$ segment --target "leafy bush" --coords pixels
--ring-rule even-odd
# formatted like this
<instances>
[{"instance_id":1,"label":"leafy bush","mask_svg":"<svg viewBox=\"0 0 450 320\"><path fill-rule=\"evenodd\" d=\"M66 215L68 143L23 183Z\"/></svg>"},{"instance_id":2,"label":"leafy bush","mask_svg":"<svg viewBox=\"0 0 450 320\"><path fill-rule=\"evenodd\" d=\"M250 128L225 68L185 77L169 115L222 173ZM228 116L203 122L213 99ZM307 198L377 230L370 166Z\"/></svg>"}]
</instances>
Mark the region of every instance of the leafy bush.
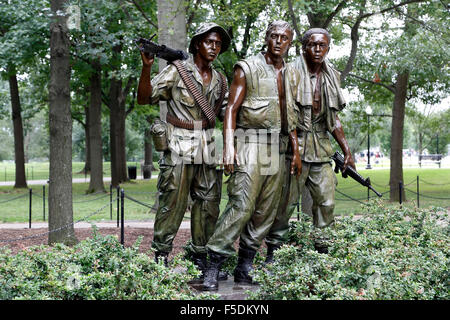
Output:
<instances>
[{"instance_id":1,"label":"leafy bush","mask_svg":"<svg viewBox=\"0 0 450 320\"><path fill-rule=\"evenodd\" d=\"M335 226L322 231L330 240L329 254L319 254L314 249L314 239L317 235L309 218L305 216L302 221L291 224L290 237L291 245L286 245L275 252L275 263L265 267L261 265L255 268L255 278L261 285L260 290L250 294L250 298L257 299L449 299L449 239L448 216L445 209L435 208L426 210L385 208L378 202L373 202L368 209L369 213L361 217L344 217L338 220Z\"/></svg>"},{"instance_id":2,"label":"leafy bush","mask_svg":"<svg viewBox=\"0 0 450 320\"><path fill-rule=\"evenodd\" d=\"M141 238L130 248L123 248L114 236L98 236L94 229L93 237L85 240L73 247L58 244L54 246L38 246L22 251L16 255L12 255L9 249L1 248L0 253L0 299L141 299L214 299L216 295L196 294L186 283L200 273L191 262L182 260L179 256L174 258L170 268L165 268L161 261L158 265L148 254L139 253Z\"/></svg>"}]
</instances>

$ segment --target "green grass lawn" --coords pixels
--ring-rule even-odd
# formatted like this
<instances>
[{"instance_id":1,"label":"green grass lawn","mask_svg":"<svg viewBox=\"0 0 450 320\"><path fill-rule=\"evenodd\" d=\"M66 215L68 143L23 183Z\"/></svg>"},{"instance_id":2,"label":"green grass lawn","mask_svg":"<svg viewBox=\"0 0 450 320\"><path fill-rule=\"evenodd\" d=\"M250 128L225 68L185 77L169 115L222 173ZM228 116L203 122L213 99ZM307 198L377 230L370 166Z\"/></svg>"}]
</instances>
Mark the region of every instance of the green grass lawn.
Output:
<instances>
[{"instance_id":1,"label":"green grass lawn","mask_svg":"<svg viewBox=\"0 0 450 320\"><path fill-rule=\"evenodd\" d=\"M404 183L406 187L406 199L405 206L417 206L416 187L416 179L419 175L420 183L420 207L437 206L450 208L450 169L425 168L427 169L404 169ZM86 221L107 221L116 220L117 212L117 191L113 190L113 201L110 208L109 184L105 183L106 194L85 194L88 187L88 183L75 183L73 187L73 200L74 222L87 217ZM137 203L129 199L125 198L125 220L153 220L155 211L147 207L155 204L156 188L157 179L132 181L121 186L124 190L126 195L142 203ZM29 190L17 189L10 187L0 187L0 222L28 222L29 212ZM364 209L360 203L349 199L345 195L366 203L367 195L367 188L363 187L350 178L344 179L338 173L338 183L336 197L336 214L364 213ZM369 176L376 190L383 194L382 201L388 203L389 197L388 189L389 175L389 170L385 169L369 170L359 169L360 174L365 178ZM43 191L42 185L32 185L33 194L32 201L32 221L43 221L44 216L42 195ZM222 212L225 207L227 199L226 186L224 182L220 208ZM48 219L48 203L46 199L45 208L45 218ZM370 197L376 197L374 193L370 192ZM46 196L48 196L48 186L46 186ZM185 219L189 219L189 212ZM152 172L152 177L157 173ZM447 198L445 199L433 199L435 198ZM227 177L223 177L226 182ZM391 205L399 205L395 203Z\"/></svg>"},{"instance_id":2,"label":"green grass lawn","mask_svg":"<svg viewBox=\"0 0 450 320\"><path fill-rule=\"evenodd\" d=\"M48 180L49 176L49 162L31 162L25 164L25 168L26 176L27 180ZM15 181L15 166L14 162L4 162L0 164L0 181ZM80 172L84 169L84 162L72 162L72 168L73 178L87 178L90 176ZM103 162L103 169L104 177L111 177L110 162ZM141 166L140 162L127 162L127 166L137 166L137 175L140 176L141 174ZM157 162L154 162L154 166L158 168Z\"/></svg>"},{"instance_id":3,"label":"green grass lawn","mask_svg":"<svg viewBox=\"0 0 450 320\"><path fill-rule=\"evenodd\" d=\"M419 169L407 168L403 170L406 202L402 203L407 206L417 206L417 176L419 176L419 204L421 208L431 206L450 207L450 169L446 168L425 168ZM350 178L343 179L338 173L338 183L336 195L336 208L335 213L340 214L353 213L361 211L361 204L351 200L346 196L365 202L367 201L367 189ZM383 194L381 201L389 203L389 169L368 170L360 168L358 171L364 178L370 177L373 187L379 192ZM378 198L371 190L369 196L373 199ZM437 199L439 198L447 198L445 199Z\"/></svg>"}]
</instances>

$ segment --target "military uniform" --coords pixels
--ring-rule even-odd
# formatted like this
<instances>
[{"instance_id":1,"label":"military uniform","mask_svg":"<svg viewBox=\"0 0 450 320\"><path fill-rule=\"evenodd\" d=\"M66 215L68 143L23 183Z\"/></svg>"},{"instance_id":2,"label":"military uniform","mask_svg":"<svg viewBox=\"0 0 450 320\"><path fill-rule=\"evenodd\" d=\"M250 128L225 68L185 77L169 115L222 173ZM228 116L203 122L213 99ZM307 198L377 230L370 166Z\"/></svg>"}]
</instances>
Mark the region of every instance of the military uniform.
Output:
<instances>
[{"instance_id":1,"label":"military uniform","mask_svg":"<svg viewBox=\"0 0 450 320\"><path fill-rule=\"evenodd\" d=\"M300 84L297 97L300 107L296 109L298 117L297 130L300 152L302 159L302 173L300 179L296 181L288 177L284 178L291 183L286 185L280 200L279 211L272 227L265 241L269 245L279 247L287 240L288 226L289 220L293 213L301 195L303 186L307 186L313 200L313 222L315 227L323 228L334 224L335 190L338 181L332 168L330 158L333 152L328 134L334 131L336 124L336 114L346 106L340 87L339 73L335 70L325 61L322 68L322 75L319 80L321 85L320 97L321 109L316 112L312 111L312 101L317 82L316 76L309 73L304 57L301 55L292 63L292 67L300 71L301 78L306 80Z\"/></svg>"},{"instance_id":2,"label":"military uniform","mask_svg":"<svg viewBox=\"0 0 450 320\"><path fill-rule=\"evenodd\" d=\"M289 143L289 132L295 129L297 119L294 110L294 101L292 91L296 90L299 79L299 73L289 66L284 67L283 73L286 101L286 114L280 111L276 72L273 66L266 63L264 55L260 54L240 61L236 64L244 70L246 81L246 96L237 115L236 126L236 133L241 129L244 135L236 134L237 163L228 183L228 190L229 201L217 224L216 228L207 245L208 251L225 256L230 256L235 252L233 245L235 240L240 236L240 248L256 251L269 230L276 215L278 200L280 196L284 173L285 152ZM267 154L272 162L264 164L262 159ZM266 140L262 140L267 132L270 137Z\"/></svg>"},{"instance_id":3,"label":"military uniform","mask_svg":"<svg viewBox=\"0 0 450 320\"><path fill-rule=\"evenodd\" d=\"M163 154L159 162L160 172L158 178L157 186L159 193L159 206L156 214L152 246L158 253L166 256L172 249L172 244L184 216L187 207L189 193L193 201L191 212L192 253L206 256L205 246L214 229L219 213L222 171L215 170L218 163L217 159L221 159L221 151L218 155L214 151L215 138L212 130L201 129L201 123L204 118L202 111L189 92L178 71L174 65L169 65L151 80L152 85L151 104L158 103L161 99L168 102L168 117L176 118L179 122L192 123L200 130L187 129L167 122L168 148ZM221 95L220 74L212 68L212 76L209 85L205 86L201 76L191 58L182 62L195 83L200 89L213 109ZM196 35L192 38L189 50L193 54L194 38L211 31L219 31L222 35L222 52L228 47L230 40L225 31L214 23L202 25ZM227 103L227 95L222 104L223 111Z\"/></svg>"}]
</instances>

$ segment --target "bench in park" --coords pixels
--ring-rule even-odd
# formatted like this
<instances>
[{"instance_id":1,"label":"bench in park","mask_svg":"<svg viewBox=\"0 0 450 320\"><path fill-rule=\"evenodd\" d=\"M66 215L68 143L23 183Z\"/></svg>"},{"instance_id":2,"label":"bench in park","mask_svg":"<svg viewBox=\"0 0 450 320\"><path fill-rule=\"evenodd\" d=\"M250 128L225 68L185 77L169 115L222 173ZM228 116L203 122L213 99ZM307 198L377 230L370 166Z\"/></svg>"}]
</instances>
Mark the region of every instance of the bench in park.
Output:
<instances>
[{"instance_id":1,"label":"bench in park","mask_svg":"<svg viewBox=\"0 0 450 320\"><path fill-rule=\"evenodd\" d=\"M433 162L439 165L439 168L441 168L441 166L442 154L428 154L424 155L419 155L418 160L419 158L419 167L421 167L423 161L426 161Z\"/></svg>"}]
</instances>

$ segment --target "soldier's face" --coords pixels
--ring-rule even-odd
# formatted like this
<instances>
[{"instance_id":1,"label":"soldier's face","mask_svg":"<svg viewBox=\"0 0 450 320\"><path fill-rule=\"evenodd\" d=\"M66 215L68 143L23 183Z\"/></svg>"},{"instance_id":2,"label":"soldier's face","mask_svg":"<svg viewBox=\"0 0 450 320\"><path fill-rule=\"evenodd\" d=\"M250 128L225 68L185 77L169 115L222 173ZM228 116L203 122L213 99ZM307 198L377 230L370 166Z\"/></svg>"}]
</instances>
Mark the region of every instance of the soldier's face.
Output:
<instances>
[{"instance_id":1,"label":"soldier's face","mask_svg":"<svg viewBox=\"0 0 450 320\"><path fill-rule=\"evenodd\" d=\"M210 62L214 61L219 54L221 49L222 44L222 40L220 34L216 32L210 32L201 40L196 44L197 54L199 55L204 59Z\"/></svg>"},{"instance_id":2,"label":"soldier's face","mask_svg":"<svg viewBox=\"0 0 450 320\"><path fill-rule=\"evenodd\" d=\"M329 41L326 35L322 34L312 34L308 41L304 50L305 50L306 59L311 62L316 63L322 63L326 56L329 50Z\"/></svg>"},{"instance_id":3,"label":"soldier's face","mask_svg":"<svg viewBox=\"0 0 450 320\"><path fill-rule=\"evenodd\" d=\"M273 55L282 57L288 50L290 48L292 35L290 30L279 26L276 26L269 35L266 41L268 52Z\"/></svg>"}]
</instances>

